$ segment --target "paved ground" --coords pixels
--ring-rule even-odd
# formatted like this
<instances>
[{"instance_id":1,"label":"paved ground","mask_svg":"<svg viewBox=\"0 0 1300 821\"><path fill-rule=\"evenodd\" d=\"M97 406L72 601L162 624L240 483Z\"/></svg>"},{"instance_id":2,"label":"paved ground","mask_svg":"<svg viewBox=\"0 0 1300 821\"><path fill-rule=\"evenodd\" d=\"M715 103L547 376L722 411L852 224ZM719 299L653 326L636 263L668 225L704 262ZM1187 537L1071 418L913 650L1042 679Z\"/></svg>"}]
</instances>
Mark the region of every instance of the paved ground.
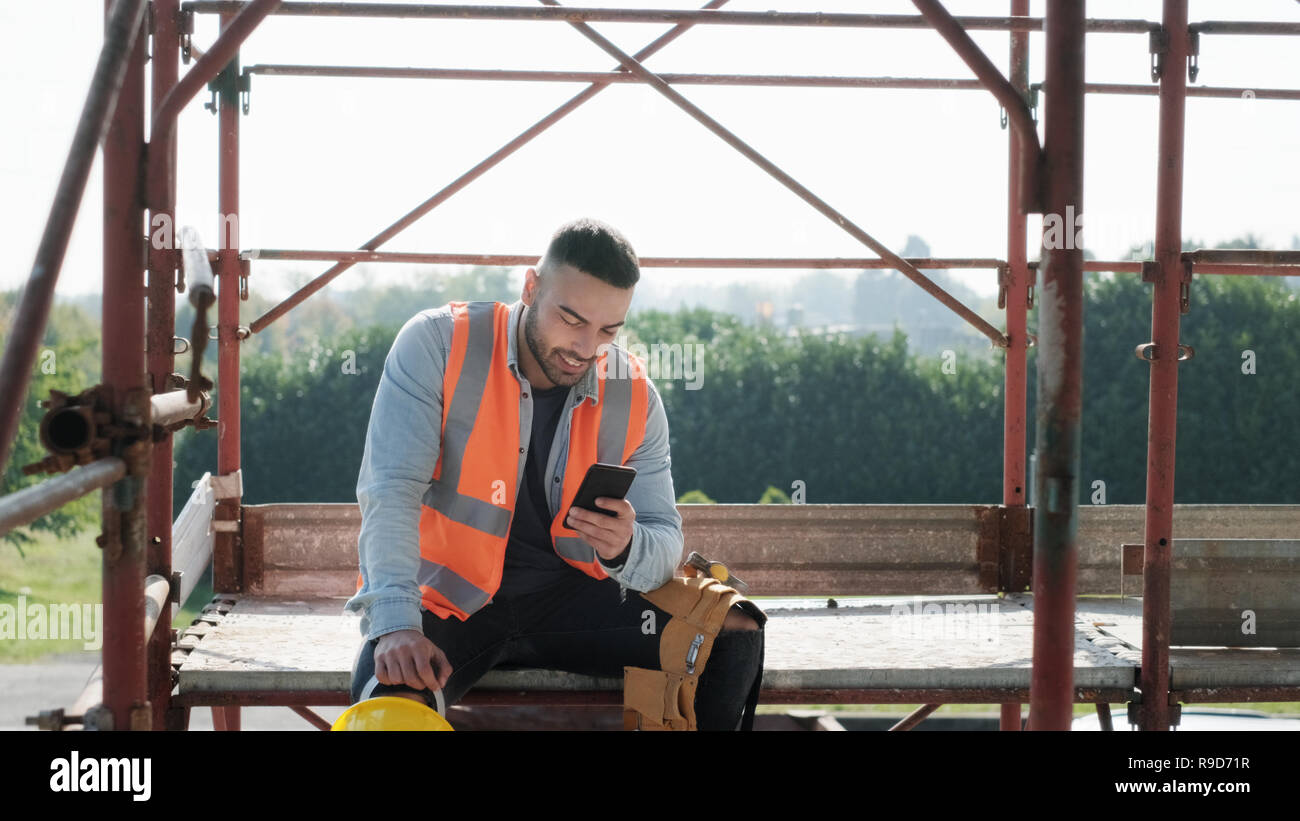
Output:
<instances>
[{"instance_id":1,"label":"paved ground","mask_svg":"<svg viewBox=\"0 0 1300 821\"><path fill-rule=\"evenodd\" d=\"M34 716L40 711L60 707L67 708L77 698L98 662L97 654L52 654L36 664L0 664L0 731L35 730L24 723L24 716ZM246 730L316 730L287 707L253 707L242 709L242 728ZM192 710L190 729L195 730L212 730L211 711L205 708ZM343 707L321 707L314 710L328 721L333 721L342 711Z\"/></svg>"}]
</instances>

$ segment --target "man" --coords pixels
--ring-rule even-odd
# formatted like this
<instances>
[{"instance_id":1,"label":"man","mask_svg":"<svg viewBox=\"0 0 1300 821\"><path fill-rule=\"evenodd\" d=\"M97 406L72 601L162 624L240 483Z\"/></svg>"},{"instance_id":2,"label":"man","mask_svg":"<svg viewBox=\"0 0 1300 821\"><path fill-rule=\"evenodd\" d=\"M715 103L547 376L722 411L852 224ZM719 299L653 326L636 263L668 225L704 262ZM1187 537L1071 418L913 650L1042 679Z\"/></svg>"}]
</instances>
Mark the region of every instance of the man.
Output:
<instances>
[{"instance_id":1,"label":"man","mask_svg":"<svg viewBox=\"0 0 1300 821\"><path fill-rule=\"evenodd\" d=\"M384 693L421 700L437 689L451 705L490 669L499 665L539 667L593 675L622 676L625 668L660 672L660 636L674 615L641 594L663 601L683 552L680 514L676 513L666 417L657 391L639 362L612 343L630 306L640 267L629 242L615 229L589 218L560 227L536 268L530 268L517 303L453 303L417 314L400 329L387 359L372 409L357 489L363 520L359 541L360 587L346 608L361 612L364 640L353 668L352 701ZM747 601L729 607L693 692L699 729L734 729L756 697L762 657L761 611ZM638 472L625 499L597 498L612 517L568 506L588 466L597 461L632 466Z\"/></svg>"}]
</instances>

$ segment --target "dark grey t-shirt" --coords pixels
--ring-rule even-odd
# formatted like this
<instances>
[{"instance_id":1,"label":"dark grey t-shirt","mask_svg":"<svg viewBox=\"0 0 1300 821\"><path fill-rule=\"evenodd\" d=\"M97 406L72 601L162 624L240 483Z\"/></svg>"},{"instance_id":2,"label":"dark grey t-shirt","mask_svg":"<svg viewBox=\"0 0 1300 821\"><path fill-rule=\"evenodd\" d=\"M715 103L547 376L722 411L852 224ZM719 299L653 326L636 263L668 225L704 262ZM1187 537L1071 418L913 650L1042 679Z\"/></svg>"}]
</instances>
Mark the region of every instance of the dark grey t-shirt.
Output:
<instances>
[{"instance_id":1,"label":"dark grey t-shirt","mask_svg":"<svg viewBox=\"0 0 1300 821\"><path fill-rule=\"evenodd\" d=\"M544 485L546 465L560 417L565 408L570 389L565 385L546 389L532 388L533 412L531 437L522 481L507 544L502 582L497 595L514 595L542 589L574 570L556 554L549 530L554 515L550 510Z\"/></svg>"},{"instance_id":2,"label":"dark grey t-shirt","mask_svg":"<svg viewBox=\"0 0 1300 821\"><path fill-rule=\"evenodd\" d=\"M546 389L532 388L533 409L532 430L523 478L511 525L505 557L502 582L497 595L510 596L533 592L545 588L570 573L581 572L572 567L556 554L550 532L551 523L557 512L550 511L545 483L545 474L547 462L561 415L565 410L570 388L565 385ZM622 566L627 554L626 550L617 560L600 562L607 567Z\"/></svg>"}]
</instances>

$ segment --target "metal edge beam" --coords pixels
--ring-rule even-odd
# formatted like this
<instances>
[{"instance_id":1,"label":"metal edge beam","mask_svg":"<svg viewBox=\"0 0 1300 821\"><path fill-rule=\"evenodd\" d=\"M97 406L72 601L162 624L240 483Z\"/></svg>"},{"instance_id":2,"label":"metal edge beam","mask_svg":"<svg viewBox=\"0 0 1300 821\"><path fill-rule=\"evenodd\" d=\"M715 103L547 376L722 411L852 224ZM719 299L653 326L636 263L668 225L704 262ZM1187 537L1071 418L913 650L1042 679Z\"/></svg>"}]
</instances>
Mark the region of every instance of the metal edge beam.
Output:
<instances>
[{"instance_id":1,"label":"metal edge beam","mask_svg":"<svg viewBox=\"0 0 1300 821\"><path fill-rule=\"evenodd\" d=\"M626 9L579 7L560 9L541 9L507 6L395 3L286 2L274 13L288 16L509 20L532 20L558 22L602 21L606 22L741 25L888 28L929 28L929 23L917 15L767 11L732 11L724 12L672 9ZM963 16L955 19L968 30L997 30L1042 31L1045 18L988 16ZM1159 26L1155 23L1139 19L1119 18L1097 18L1084 21L1087 32L1145 34ZM185 11L199 13L234 14L248 4L236 0L196 0L182 4Z\"/></svg>"},{"instance_id":2,"label":"metal edge beam","mask_svg":"<svg viewBox=\"0 0 1300 821\"><path fill-rule=\"evenodd\" d=\"M250 249L241 253L242 259L262 261L343 261L351 263L425 263L443 265L474 265L504 267L535 264L537 257L532 255L313 250L281 249ZM878 258L708 257L647 257L638 257L639 268L790 268L892 269L892 263ZM916 268L947 269L1000 269L1007 263L997 259L917 258L903 258Z\"/></svg>"}]
</instances>

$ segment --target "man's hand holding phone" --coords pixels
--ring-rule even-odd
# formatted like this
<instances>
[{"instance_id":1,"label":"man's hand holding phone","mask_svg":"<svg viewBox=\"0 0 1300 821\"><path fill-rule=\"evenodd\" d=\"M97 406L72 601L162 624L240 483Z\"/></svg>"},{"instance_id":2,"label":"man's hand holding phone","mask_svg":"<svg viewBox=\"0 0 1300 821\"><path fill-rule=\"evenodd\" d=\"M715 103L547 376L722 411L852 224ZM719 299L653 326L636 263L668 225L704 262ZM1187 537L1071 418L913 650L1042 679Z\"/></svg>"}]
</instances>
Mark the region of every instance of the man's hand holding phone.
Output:
<instances>
[{"instance_id":1,"label":"man's hand holding phone","mask_svg":"<svg viewBox=\"0 0 1300 821\"><path fill-rule=\"evenodd\" d=\"M631 544L637 512L625 498L636 475L636 470L630 467L596 462L590 465L574 497L564 524L579 533L595 550L600 557L607 560L616 559Z\"/></svg>"},{"instance_id":2,"label":"man's hand holding phone","mask_svg":"<svg viewBox=\"0 0 1300 821\"><path fill-rule=\"evenodd\" d=\"M380 637L374 653L375 676L382 685L404 685L417 690L427 688L431 691L440 690L445 686L452 672L452 668L445 654L420 631L407 629L387 633Z\"/></svg>"},{"instance_id":3,"label":"man's hand holding phone","mask_svg":"<svg viewBox=\"0 0 1300 821\"><path fill-rule=\"evenodd\" d=\"M636 511L626 499L597 497L594 502L603 509L611 511L614 515L598 513L574 506L570 509L565 526L576 531L593 547L600 557L609 560L617 558L631 543L636 515Z\"/></svg>"}]
</instances>

